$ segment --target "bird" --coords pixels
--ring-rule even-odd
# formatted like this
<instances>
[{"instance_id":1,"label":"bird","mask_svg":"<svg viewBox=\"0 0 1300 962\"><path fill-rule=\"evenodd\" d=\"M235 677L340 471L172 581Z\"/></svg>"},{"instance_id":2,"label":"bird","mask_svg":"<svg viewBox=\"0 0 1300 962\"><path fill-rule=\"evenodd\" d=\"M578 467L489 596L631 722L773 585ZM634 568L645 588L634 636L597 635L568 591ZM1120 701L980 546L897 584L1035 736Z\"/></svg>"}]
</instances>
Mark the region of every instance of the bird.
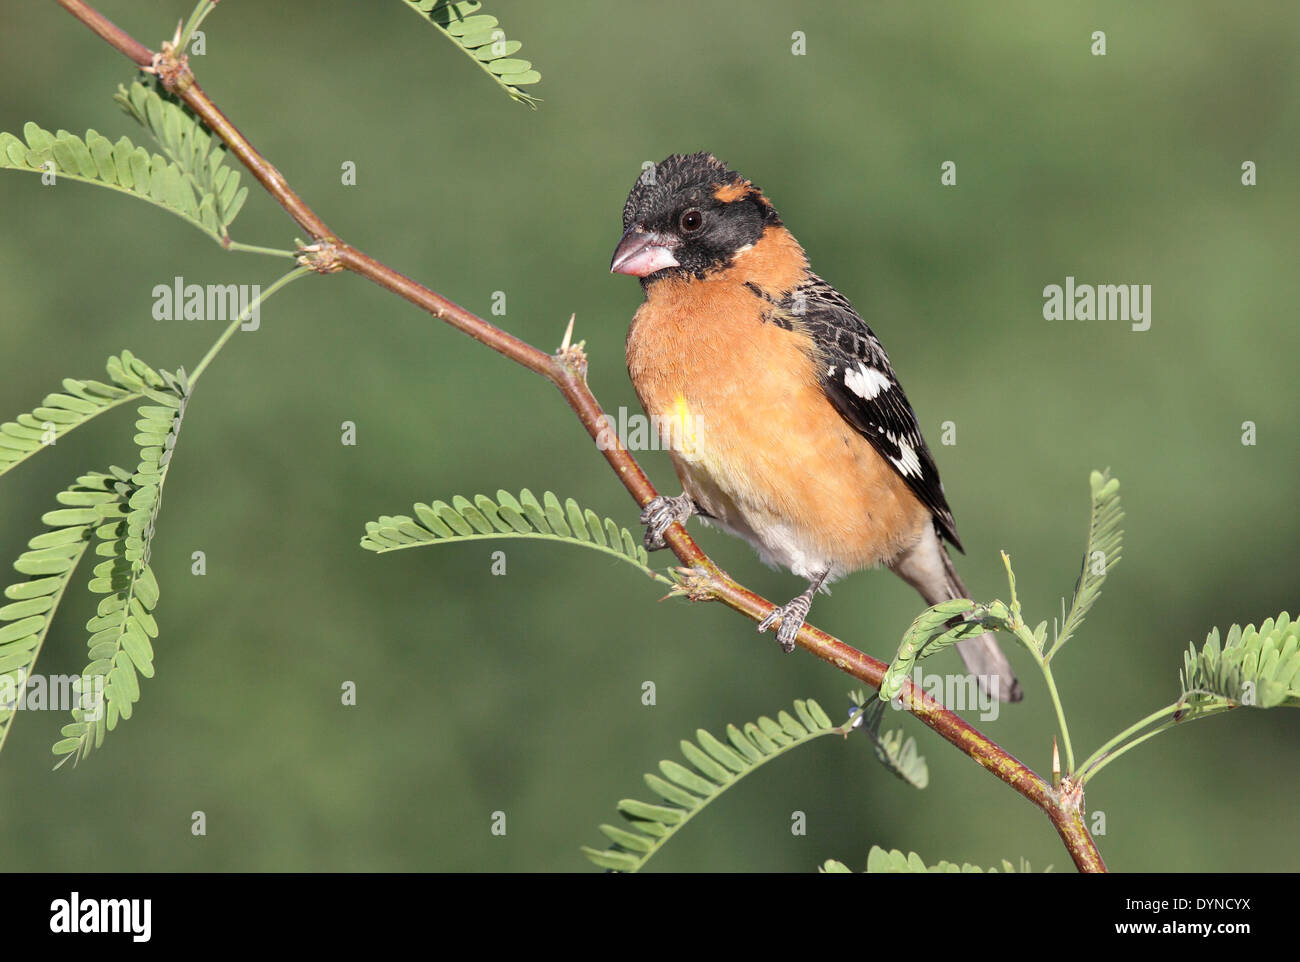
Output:
<instances>
[{"instance_id":1,"label":"bird","mask_svg":"<svg viewBox=\"0 0 1300 962\"><path fill-rule=\"evenodd\" d=\"M844 575L883 564L918 591L928 605L970 596L952 564L944 541L964 553L933 457L881 341L840 291L812 271L807 255L761 189L709 153L672 154L656 165L646 164L624 202L621 236L612 258L610 272L638 277L645 297L631 320L626 341L627 368L637 396L669 453L683 494L653 498L641 515L647 549L663 549L666 529L697 514L705 523L750 542L764 562L807 580L806 590L759 622L760 633L775 626L782 649L791 652L816 594ZM1006 702L1023 697L1012 666L990 633L957 643L966 668L987 692Z\"/></svg>"}]
</instances>

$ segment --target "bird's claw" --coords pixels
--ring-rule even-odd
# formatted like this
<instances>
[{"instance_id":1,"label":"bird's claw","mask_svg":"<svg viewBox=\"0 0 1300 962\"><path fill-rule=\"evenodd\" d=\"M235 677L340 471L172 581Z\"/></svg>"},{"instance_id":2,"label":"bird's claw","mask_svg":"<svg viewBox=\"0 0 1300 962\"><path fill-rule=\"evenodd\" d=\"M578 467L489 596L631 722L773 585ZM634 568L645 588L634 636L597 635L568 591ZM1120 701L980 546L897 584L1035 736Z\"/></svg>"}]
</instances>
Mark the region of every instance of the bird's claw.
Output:
<instances>
[{"instance_id":1,"label":"bird's claw","mask_svg":"<svg viewBox=\"0 0 1300 962\"><path fill-rule=\"evenodd\" d=\"M645 547L650 551L662 549L666 546L664 534L673 523L684 523L696 510L695 504L689 495L684 494L676 497L659 496L645 506L640 515L640 522L647 527L643 539Z\"/></svg>"},{"instance_id":2,"label":"bird's claw","mask_svg":"<svg viewBox=\"0 0 1300 962\"><path fill-rule=\"evenodd\" d=\"M810 605L810 600L801 596L788 603L773 609L758 625L757 630L764 633L775 623L780 622L776 637L783 651L787 653L793 652L796 638L805 621Z\"/></svg>"}]
</instances>

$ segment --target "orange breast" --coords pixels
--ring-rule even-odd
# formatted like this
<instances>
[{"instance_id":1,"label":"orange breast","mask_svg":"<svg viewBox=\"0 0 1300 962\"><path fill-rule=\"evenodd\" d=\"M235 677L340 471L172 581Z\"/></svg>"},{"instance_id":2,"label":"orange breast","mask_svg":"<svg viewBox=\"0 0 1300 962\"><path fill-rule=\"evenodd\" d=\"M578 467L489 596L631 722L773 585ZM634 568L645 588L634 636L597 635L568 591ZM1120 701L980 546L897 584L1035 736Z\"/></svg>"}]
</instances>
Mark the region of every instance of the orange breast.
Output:
<instances>
[{"instance_id":1,"label":"orange breast","mask_svg":"<svg viewBox=\"0 0 1300 962\"><path fill-rule=\"evenodd\" d=\"M647 414L656 416L683 488L724 528L751 541L765 559L810 579L829 566L835 576L895 557L916 542L929 519L928 510L864 438L841 417L819 386L810 336L761 321L762 301L743 283L745 275L774 279L770 268L749 275L755 260L770 258L765 237L728 272L702 280L666 279L653 283L633 322L627 342L628 371ZM786 291L798 281L790 277Z\"/></svg>"}]
</instances>

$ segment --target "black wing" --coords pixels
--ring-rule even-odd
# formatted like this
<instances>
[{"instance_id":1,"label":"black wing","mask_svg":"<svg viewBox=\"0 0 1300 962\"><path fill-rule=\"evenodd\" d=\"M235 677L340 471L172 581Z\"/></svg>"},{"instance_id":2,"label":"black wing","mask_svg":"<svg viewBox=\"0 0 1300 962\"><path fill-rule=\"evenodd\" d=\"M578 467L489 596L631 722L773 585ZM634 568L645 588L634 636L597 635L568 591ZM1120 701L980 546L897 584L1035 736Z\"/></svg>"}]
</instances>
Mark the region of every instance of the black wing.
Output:
<instances>
[{"instance_id":1,"label":"black wing","mask_svg":"<svg viewBox=\"0 0 1300 962\"><path fill-rule=\"evenodd\" d=\"M841 293L816 275L810 277L780 303L781 311L812 336L820 352L818 372L822 387L843 417L874 446L932 513L940 532L959 550L963 551L935 464L918 425L916 418L880 341Z\"/></svg>"}]
</instances>

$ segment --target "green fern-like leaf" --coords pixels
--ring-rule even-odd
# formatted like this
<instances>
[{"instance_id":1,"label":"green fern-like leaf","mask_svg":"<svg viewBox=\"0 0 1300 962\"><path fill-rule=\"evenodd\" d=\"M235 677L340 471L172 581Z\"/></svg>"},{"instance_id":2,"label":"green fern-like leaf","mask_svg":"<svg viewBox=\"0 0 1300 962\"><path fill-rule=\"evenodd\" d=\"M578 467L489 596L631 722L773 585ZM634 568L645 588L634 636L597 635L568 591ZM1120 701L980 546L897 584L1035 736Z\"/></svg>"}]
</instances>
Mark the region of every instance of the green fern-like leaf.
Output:
<instances>
[{"instance_id":1,"label":"green fern-like leaf","mask_svg":"<svg viewBox=\"0 0 1300 962\"><path fill-rule=\"evenodd\" d=\"M822 865L818 867L819 874L852 874L852 870L845 864L837 860L827 859Z\"/></svg>"},{"instance_id":2,"label":"green fern-like leaf","mask_svg":"<svg viewBox=\"0 0 1300 962\"><path fill-rule=\"evenodd\" d=\"M909 736L905 738L902 728L884 733L875 740L875 749L878 760L889 770L902 780L916 788L923 789L928 786L928 767L925 757L917 753L915 739Z\"/></svg>"},{"instance_id":3,"label":"green fern-like leaf","mask_svg":"<svg viewBox=\"0 0 1300 962\"><path fill-rule=\"evenodd\" d=\"M417 12L459 48L514 100L535 109L538 100L519 88L540 82L541 76L529 61L515 57L522 45L517 41L507 40L496 17L479 13L483 5L477 0L402 0L406 5Z\"/></svg>"},{"instance_id":4,"label":"green fern-like leaf","mask_svg":"<svg viewBox=\"0 0 1300 962\"><path fill-rule=\"evenodd\" d=\"M51 529L29 540L28 548L14 564L15 570L29 577L6 587L3 595L9 601L0 608L0 744L2 748L56 611L65 593L72 575L91 542L91 532L101 519L100 506L114 502L116 498L110 487L112 476L91 472L57 496L60 507L45 514L41 521Z\"/></svg>"},{"instance_id":5,"label":"green fern-like leaf","mask_svg":"<svg viewBox=\"0 0 1300 962\"><path fill-rule=\"evenodd\" d=\"M134 473L112 468L114 501L96 506L101 520L94 531L99 540L95 553L105 559L94 568L89 591L103 595L96 616L87 621L89 660L82 677L105 679L98 689L86 694L82 705L72 711L73 721L62 729L63 738L53 746L53 752L66 758L84 759L122 719L129 719L140 696L138 676L154 676L152 640L159 636L154 614L160 590L149 560L164 485L189 398L190 385L185 372L155 371L135 358L131 371L122 377L136 379L140 393L152 403L140 406L135 439L141 455Z\"/></svg>"},{"instance_id":6,"label":"green fern-like leaf","mask_svg":"<svg viewBox=\"0 0 1300 962\"><path fill-rule=\"evenodd\" d=\"M193 180L180 165L159 154L153 154L124 137L114 143L91 128L82 139L61 128L55 135L31 122L24 126L25 142L9 132L0 132L0 168L36 173L54 172L56 177L105 187L146 201L179 216L225 247L229 239L226 228L244 200L238 191L226 202L225 191L219 196L196 192ZM237 183L234 171L228 171L224 184Z\"/></svg>"},{"instance_id":7,"label":"green fern-like leaf","mask_svg":"<svg viewBox=\"0 0 1300 962\"><path fill-rule=\"evenodd\" d=\"M996 601L988 605L978 605L968 599L953 599L933 606L919 614L905 634L895 657L882 680L878 695L884 701L890 701L900 693L905 681L917 662L948 647L965 638L980 634L988 628L1004 624L1009 612L1002 602Z\"/></svg>"},{"instance_id":8,"label":"green fern-like leaf","mask_svg":"<svg viewBox=\"0 0 1300 962\"><path fill-rule=\"evenodd\" d=\"M589 509L583 509L570 497L562 506L556 495L547 490L540 501L525 487L517 498L504 490L498 491L496 501L480 494L472 500L456 495L450 503L435 501L431 504L418 503L414 505L415 516L381 516L376 522L368 522L360 546L380 553L423 545L507 538L543 539L597 550L631 564L655 580L668 584L673 582L649 567L647 551L628 529L619 527L611 518L602 519Z\"/></svg>"},{"instance_id":9,"label":"green fern-like leaf","mask_svg":"<svg viewBox=\"0 0 1300 962\"><path fill-rule=\"evenodd\" d=\"M849 692L849 699L854 707L850 709L848 725L853 728L861 728L871 738L876 758L888 771L919 790L928 787L928 766L924 757L917 754L915 740L910 737L905 738L901 728L881 734L881 725L889 703L873 692L870 698L860 689Z\"/></svg>"},{"instance_id":10,"label":"green fern-like leaf","mask_svg":"<svg viewBox=\"0 0 1300 962\"><path fill-rule=\"evenodd\" d=\"M114 98L126 113L148 130L165 154L182 173L196 200L195 213L206 229L228 239L228 228L242 208L249 188L240 186L241 172L225 164L228 148L224 142L211 134L206 125L173 95L159 90L155 83L135 81L130 87L120 86Z\"/></svg>"},{"instance_id":11,"label":"green fern-like leaf","mask_svg":"<svg viewBox=\"0 0 1300 962\"><path fill-rule=\"evenodd\" d=\"M681 740L681 751L693 769L671 760L660 761L660 774L645 774L645 782L666 804L654 804L628 799L618 802L618 809L632 829L605 824L598 827L613 843L609 849L581 848L585 856L599 867L624 872L636 872L679 830L720 795L763 764L818 737L835 733L846 734L852 725L835 727L820 706L812 699L794 702L794 715L782 710L775 721L765 716L740 728L729 724L724 742L701 728L696 734L696 742Z\"/></svg>"},{"instance_id":12,"label":"green fern-like leaf","mask_svg":"<svg viewBox=\"0 0 1300 962\"><path fill-rule=\"evenodd\" d=\"M1093 471L1090 476L1091 506L1088 539L1082 565L1068 613L1063 615L1060 632L1047 656L1048 660L1071 638L1100 594L1101 588L1109 572L1121 560L1122 532L1119 526L1124 516L1120 504L1118 479L1111 478L1108 472Z\"/></svg>"},{"instance_id":13,"label":"green fern-like leaf","mask_svg":"<svg viewBox=\"0 0 1300 962\"><path fill-rule=\"evenodd\" d=\"M142 397L144 389L161 387L164 383L159 375L134 357L129 350L108 359L107 366L110 383L89 380L63 379L63 392L49 394L33 411L18 415L15 421L0 424L0 476L98 415Z\"/></svg>"},{"instance_id":14,"label":"green fern-like leaf","mask_svg":"<svg viewBox=\"0 0 1300 962\"><path fill-rule=\"evenodd\" d=\"M1180 674L1183 703L1187 706L1180 717L1189 717L1201 709L1213 706L1300 707L1300 622L1292 621L1285 611L1275 618L1264 621L1259 627L1233 625L1221 645L1218 628L1211 631L1199 653L1193 643L1184 656L1184 667Z\"/></svg>"},{"instance_id":15,"label":"green fern-like leaf","mask_svg":"<svg viewBox=\"0 0 1300 962\"><path fill-rule=\"evenodd\" d=\"M914 852L906 854L897 849L888 851L874 845L868 854L867 873L982 873L986 870L969 863L959 864L942 860L933 866L927 866L922 858ZM1032 869L1027 861L1021 857L1018 868L1009 861L1004 859L1001 864L1003 873L1030 873ZM997 868L989 868L987 872L994 873L998 872ZM1050 864L1043 872L1051 872L1052 868Z\"/></svg>"},{"instance_id":16,"label":"green fern-like leaf","mask_svg":"<svg viewBox=\"0 0 1300 962\"><path fill-rule=\"evenodd\" d=\"M914 852L905 854L900 850L885 850L878 846L873 846L869 851L866 872L873 874L892 874L942 872L950 871L954 864L943 861L932 867L928 867L920 856ZM956 867L956 871L979 873L984 869L966 863Z\"/></svg>"}]
</instances>

